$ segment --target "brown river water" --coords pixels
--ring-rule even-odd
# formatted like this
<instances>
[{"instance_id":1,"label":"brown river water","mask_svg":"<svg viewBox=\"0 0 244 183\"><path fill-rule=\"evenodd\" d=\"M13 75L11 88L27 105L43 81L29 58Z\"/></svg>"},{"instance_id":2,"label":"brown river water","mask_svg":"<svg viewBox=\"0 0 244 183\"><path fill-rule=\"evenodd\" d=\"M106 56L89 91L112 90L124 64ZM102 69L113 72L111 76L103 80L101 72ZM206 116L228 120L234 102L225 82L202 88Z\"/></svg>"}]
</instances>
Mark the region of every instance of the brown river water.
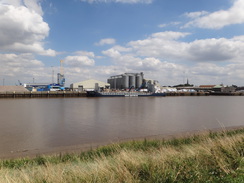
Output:
<instances>
[{"instance_id":1,"label":"brown river water","mask_svg":"<svg viewBox=\"0 0 244 183\"><path fill-rule=\"evenodd\" d=\"M180 133L185 133L226 127L238 127L244 125L244 113L243 109L244 103L244 96L195 96L193 97L151 97L111 98L74 98L10 99L0 99L0 158L11 157L51 152L56 152L75 147L80 148L85 147L90 148L96 144L103 144L126 139L133 139L159 135L164 136Z\"/></svg>"}]
</instances>

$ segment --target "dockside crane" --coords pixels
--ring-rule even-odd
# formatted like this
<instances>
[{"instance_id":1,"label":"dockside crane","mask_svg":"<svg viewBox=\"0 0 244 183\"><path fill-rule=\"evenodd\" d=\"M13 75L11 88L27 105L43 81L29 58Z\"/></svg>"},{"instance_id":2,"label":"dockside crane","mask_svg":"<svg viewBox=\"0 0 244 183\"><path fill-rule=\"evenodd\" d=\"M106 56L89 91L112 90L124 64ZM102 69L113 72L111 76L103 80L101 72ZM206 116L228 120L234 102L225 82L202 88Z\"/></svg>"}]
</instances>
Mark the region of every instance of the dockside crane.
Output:
<instances>
[{"instance_id":1,"label":"dockside crane","mask_svg":"<svg viewBox=\"0 0 244 183\"><path fill-rule=\"evenodd\" d=\"M22 82L21 84L20 80L18 80L19 85L22 86Z\"/></svg>"},{"instance_id":2,"label":"dockside crane","mask_svg":"<svg viewBox=\"0 0 244 183\"><path fill-rule=\"evenodd\" d=\"M59 85L64 86L65 84L64 70L63 65L64 60L60 60L60 72L58 73L57 82Z\"/></svg>"}]
</instances>

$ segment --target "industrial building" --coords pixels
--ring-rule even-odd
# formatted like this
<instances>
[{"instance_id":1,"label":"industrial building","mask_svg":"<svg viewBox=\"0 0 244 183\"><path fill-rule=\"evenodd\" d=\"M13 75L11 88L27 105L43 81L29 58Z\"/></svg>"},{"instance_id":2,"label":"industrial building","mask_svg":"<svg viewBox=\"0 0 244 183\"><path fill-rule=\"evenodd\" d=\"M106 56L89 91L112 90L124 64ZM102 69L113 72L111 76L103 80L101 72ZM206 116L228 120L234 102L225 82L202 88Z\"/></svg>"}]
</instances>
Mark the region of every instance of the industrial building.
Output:
<instances>
[{"instance_id":1,"label":"industrial building","mask_svg":"<svg viewBox=\"0 0 244 183\"><path fill-rule=\"evenodd\" d=\"M92 79L88 80L82 81L81 82L73 83L70 85L70 89L74 91L88 91L95 90L95 87L99 87L101 89L106 89L110 88L110 84L108 83L107 83L100 81Z\"/></svg>"},{"instance_id":2,"label":"industrial building","mask_svg":"<svg viewBox=\"0 0 244 183\"><path fill-rule=\"evenodd\" d=\"M134 88L140 88L142 86L144 78L144 76L143 72L139 73L126 73L119 75L111 76L108 80L109 85L110 83L110 88L113 89L128 89L133 87Z\"/></svg>"},{"instance_id":3,"label":"industrial building","mask_svg":"<svg viewBox=\"0 0 244 183\"><path fill-rule=\"evenodd\" d=\"M214 92L229 93L234 92L236 91L236 87L232 86L216 85L201 85L196 89L198 90L202 90Z\"/></svg>"}]
</instances>

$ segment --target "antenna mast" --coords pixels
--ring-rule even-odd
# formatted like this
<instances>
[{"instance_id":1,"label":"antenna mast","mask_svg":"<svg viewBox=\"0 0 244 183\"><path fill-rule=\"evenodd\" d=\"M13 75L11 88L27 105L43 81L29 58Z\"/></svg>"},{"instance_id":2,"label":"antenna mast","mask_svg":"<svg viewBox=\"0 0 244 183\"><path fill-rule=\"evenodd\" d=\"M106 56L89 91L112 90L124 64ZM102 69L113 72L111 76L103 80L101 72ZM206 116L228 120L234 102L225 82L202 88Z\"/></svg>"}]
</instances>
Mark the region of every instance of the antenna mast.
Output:
<instances>
[{"instance_id":1,"label":"antenna mast","mask_svg":"<svg viewBox=\"0 0 244 183\"><path fill-rule=\"evenodd\" d=\"M51 66L52 68L52 83L54 83L54 71L53 66Z\"/></svg>"},{"instance_id":2,"label":"antenna mast","mask_svg":"<svg viewBox=\"0 0 244 183\"><path fill-rule=\"evenodd\" d=\"M63 64L64 60L60 60L60 74L63 75L64 75L64 71Z\"/></svg>"}]
</instances>

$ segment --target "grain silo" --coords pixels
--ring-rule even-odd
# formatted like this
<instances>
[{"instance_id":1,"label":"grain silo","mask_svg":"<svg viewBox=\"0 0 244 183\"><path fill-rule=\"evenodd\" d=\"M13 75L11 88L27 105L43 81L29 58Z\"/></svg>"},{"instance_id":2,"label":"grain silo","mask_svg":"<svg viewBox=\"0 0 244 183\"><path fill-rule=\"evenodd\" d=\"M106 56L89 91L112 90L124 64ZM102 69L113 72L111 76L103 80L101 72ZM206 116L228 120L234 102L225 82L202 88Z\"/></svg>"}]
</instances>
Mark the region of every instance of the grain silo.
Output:
<instances>
[{"instance_id":1,"label":"grain silo","mask_svg":"<svg viewBox=\"0 0 244 183\"><path fill-rule=\"evenodd\" d=\"M119 75L112 76L107 80L111 87L111 89L128 89L132 87L136 88L140 88L142 84L144 77L143 72L139 73L126 73Z\"/></svg>"}]
</instances>

